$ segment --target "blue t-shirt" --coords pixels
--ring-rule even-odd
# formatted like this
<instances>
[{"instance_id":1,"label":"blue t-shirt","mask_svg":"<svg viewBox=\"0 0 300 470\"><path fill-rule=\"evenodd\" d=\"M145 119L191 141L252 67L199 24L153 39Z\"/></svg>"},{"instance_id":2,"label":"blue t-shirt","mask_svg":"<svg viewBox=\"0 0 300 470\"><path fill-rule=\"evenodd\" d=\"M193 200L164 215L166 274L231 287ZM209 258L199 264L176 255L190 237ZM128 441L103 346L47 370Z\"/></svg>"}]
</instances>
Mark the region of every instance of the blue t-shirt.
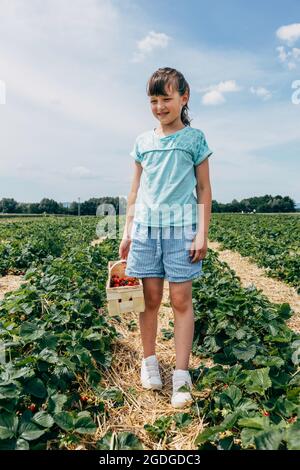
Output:
<instances>
[{"instance_id":1,"label":"blue t-shirt","mask_svg":"<svg viewBox=\"0 0 300 470\"><path fill-rule=\"evenodd\" d=\"M158 136L154 129L144 132L136 137L131 155L143 168L134 211L134 220L144 225L159 227L172 226L185 226L198 222L197 199L195 189L197 182L194 166L200 164L213 153L208 146L203 132L199 129L186 126L178 131L164 137Z\"/></svg>"}]
</instances>

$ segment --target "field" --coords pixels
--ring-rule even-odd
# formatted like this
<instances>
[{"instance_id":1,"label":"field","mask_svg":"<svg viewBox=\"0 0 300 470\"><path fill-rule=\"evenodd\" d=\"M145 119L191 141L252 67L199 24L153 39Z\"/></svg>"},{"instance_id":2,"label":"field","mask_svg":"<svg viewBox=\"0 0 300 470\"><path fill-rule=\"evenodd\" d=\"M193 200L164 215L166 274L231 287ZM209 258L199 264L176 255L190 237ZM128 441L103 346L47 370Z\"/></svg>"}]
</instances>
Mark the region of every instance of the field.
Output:
<instances>
[{"instance_id":1,"label":"field","mask_svg":"<svg viewBox=\"0 0 300 470\"><path fill-rule=\"evenodd\" d=\"M110 317L107 312L105 288L108 260L118 259L119 239L107 238L95 244L97 217L52 217L32 219L1 219L0 228L0 327L0 449L225 449L277 449L300 450L300 355L299 312L290 306L289 297L277 303L254 284L245 287L234 269L221 259L223 249L247 257L247 261L263 269L266 281L273 280L297 297L299 293L300 265L300 218L292 215L213 214L209 235L210 243L220 243L218 250L209 248L203 263L204 275L193 282L193 302L195 318L195 331L190 370L193 381L193 405L179 412L170 407L170 372L174 364L173 319L166 286L159 319L158 350L165 387L159 392L143 390L139 382L139 367L142 356L137 315L131 312L119 317Z\"/></svg>"}]
</instances>

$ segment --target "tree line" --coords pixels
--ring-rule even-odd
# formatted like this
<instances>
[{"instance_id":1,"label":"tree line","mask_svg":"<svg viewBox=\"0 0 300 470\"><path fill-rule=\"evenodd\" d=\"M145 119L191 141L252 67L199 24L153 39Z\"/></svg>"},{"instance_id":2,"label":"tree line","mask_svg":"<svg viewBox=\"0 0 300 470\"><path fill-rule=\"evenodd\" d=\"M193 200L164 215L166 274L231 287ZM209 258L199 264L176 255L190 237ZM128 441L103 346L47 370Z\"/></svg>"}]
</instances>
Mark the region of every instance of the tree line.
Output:
<instances>
[{"instance_id":1,"label":"tree line","mask_svg":"<svg viewBox=\"0 0 300 470\"><path fill-rule=\"evenodd\" d=\"M121 215L126 214L127 202L127 197L102 197L100 198L91 198L81 203L74 201L70 203L66 204L48 198L44 198L39 202L33 202L29 203L19 202L12 198L2 198L0 201L0 213L11 214L42 214L79 215L96 215L97 208L103 204L107 205L107 210L102 215L111 214L111 207L114 207L115 213ZM278 195L274 196L270 195L252 197L238 201L234 199L229 203L221 203L212 199L212 213L225 212L242 212L246 213L257 212L261 213L286 212L297 212L296 202L288 196L284 196Z\"/></svg>"}]
</instances>

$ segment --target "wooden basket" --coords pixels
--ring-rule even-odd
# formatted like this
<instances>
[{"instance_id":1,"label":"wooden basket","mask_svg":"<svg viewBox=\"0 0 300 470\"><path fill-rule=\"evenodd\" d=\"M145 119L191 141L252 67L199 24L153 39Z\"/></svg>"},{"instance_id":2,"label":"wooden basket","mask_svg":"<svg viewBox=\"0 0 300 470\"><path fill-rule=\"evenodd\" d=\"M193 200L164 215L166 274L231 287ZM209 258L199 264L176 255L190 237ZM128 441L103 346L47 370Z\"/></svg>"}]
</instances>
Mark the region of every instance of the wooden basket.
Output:
<instances>
[{"instance_id":1,"label":"wooden basket","mask_svg":"<svg viewBox=\"0 0 300 470\"><path fill-rule=\"evenodd\" d=\"M114 274L125 278L126 260L119 260L117 261L109 261L108 266L108 278L106 286L106 290L109 315L118 315L127 312L141 312L145 310L143 287L141 279L139 279L139 285L129 286L110 287L111 283L111 279Z\"/></svg>"}]
</instances>

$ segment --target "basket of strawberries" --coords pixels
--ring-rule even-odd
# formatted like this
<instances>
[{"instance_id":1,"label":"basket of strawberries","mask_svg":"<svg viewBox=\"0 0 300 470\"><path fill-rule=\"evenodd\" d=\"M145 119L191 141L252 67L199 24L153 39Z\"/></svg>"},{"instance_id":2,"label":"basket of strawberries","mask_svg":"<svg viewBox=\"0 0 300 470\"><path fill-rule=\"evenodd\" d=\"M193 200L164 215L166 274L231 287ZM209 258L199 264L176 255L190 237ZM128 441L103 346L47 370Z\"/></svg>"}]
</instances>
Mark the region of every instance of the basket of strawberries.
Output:
<instances>
[{"instance_id":1,"label":"basket of strawberries","mask_svg":"<svg viewBox=\"0 0 300 470\"><path fill-rule=\"evenodd\" d=\"M144 299L143 286L141 279L125 275L126 264L127 260L120 260L116 261L109 261L108 266L108 276L106 290L109 315L118 315L127 312L139 312L144 311L145 307Z\"/></svg>"}]
</instances>

